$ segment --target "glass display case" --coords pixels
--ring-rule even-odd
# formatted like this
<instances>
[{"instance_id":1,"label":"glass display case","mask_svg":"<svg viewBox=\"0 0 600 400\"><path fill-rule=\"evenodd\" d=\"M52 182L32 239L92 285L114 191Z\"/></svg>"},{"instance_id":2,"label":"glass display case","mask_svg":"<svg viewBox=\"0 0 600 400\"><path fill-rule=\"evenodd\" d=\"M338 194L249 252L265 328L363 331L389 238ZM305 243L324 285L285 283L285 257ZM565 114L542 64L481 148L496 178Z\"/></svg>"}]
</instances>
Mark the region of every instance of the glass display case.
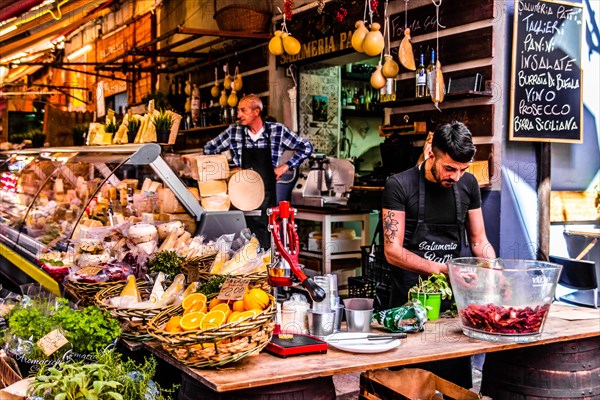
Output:
<instances>
[{"instance_id":1,"label":"glass display case","mask_svg":"<svg viewBox=\"0 0 600 400\"><path fill-rule=\"evenodd\" d=\"M212 229L217 236L219 228L233 232L246 224L243 216L235 212L207 213L200 206L198 189L193 185L187 186L161 155L161 147L156 144L93 147L45 148L0 152L0 273L13 287L27 282L36 281L55 292L59 290L58 285L37 266L36 258L40 252L50 249L67 250L72 240L86 237L89 231L105 227L117 226L126 222L160 222L181 221L191 235ZM176 154L168 154L167 160L177 158Z\"/></svg>"}]
</instances>

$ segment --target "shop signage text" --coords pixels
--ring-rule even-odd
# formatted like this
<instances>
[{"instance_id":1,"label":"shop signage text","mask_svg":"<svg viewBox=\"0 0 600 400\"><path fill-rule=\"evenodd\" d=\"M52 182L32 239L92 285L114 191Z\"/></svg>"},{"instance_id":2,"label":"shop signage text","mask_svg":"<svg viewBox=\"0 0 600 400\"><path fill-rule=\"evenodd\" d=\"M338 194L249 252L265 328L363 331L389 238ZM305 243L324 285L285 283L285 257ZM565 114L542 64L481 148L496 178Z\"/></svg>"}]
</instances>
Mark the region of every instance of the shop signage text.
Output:
<instances>
[{"instance_id":1,"label":"shop signage text","mask_svg":"<svg viewBox=\"0 0 600 400\"><path fill-rule=\"evenodd\" d=\"M333 35L311 41L307 43L303 43L300 53L294 56L292 56L285 54L280 57L280 64L286 64L319 56L334 53L341 50L347 49L352 47L351 43L352 31L347 32L342 32L338 35Z\"/></svg>"}]
</instances>

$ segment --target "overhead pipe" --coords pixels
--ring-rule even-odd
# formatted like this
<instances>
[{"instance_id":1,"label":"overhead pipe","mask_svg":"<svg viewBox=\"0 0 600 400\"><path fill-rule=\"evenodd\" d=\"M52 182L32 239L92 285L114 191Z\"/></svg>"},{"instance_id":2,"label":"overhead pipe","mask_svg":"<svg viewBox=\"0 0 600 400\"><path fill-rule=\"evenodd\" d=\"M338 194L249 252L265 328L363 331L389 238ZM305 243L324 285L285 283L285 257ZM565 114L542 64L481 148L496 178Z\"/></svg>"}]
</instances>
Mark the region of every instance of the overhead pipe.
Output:
<instances>
[{"instance_id":1,"label":"overhead pipe","mask_svg":"<svg viewBox=\"0 0 600 400\"><path fill-rule=\"evenodd\" d=\"M27 11L41 4L45 0L20 0L0 10L0 22L3 22L14 17L18 17Z\"/></svg>"},{"instance_id":2,"label":"overhead pipe","mask_svg":"<svg viewBox=\"0 0 600 400\"><path fill-rule=\"evenodd\" d=\"M16 30L3 35L0 39L7 42L22 31L28 32L34 29L38 29L49 22L57 22L48 11L48 9L37 14L35 18L24 21L20 20L14 23L19 24ZM63 17L68 17L74 13L79 11L79 9L94 3L97 0L62 0L58 5L62 6L69 1L74 1L68 5L70 7L63 9L64 13ZM13 39L14 41L19 39Z\"/></svg>"}]
</instances>

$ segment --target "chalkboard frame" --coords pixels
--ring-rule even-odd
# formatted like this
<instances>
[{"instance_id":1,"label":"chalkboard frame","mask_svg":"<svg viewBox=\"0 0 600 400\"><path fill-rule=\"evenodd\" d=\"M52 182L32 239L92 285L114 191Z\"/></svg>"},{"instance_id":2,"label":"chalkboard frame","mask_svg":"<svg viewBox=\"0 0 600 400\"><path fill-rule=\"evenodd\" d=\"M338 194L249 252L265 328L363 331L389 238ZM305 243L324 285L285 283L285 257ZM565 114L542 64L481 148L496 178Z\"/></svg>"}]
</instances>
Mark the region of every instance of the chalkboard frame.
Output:
<instances>
[{"instance_id":1,"label":"chalkboard frame","mask_svg":"<svg viewBox=\"0 0 600 400\"><path fill-rule=\"evenodd\" d=\"M537 134L531 134L515 136L514 128L515 108L517 102L516 95L516 77L519 70L517 67L518 55L517 53L518 49L517 41L519 36L519 32L522 22L519 18L519 4L521 0L515 0L515 4L513 24L512 52L511 73L509 132L509 140L514 141L540 142L559 143L568 143L579 144L583 143L583 124L584 118L583 95L583 69L582 65L583 39L583 26L585 22L583 19L583 4L564 1L550 0L538 0L539 3L547 3L551 5L563 5L581 9L582 22L578 32L580 45L577 52L580 67L579 84L579 134L577 139L546 137L547 132L537 132Z\"/></svg>"}]
</instances>

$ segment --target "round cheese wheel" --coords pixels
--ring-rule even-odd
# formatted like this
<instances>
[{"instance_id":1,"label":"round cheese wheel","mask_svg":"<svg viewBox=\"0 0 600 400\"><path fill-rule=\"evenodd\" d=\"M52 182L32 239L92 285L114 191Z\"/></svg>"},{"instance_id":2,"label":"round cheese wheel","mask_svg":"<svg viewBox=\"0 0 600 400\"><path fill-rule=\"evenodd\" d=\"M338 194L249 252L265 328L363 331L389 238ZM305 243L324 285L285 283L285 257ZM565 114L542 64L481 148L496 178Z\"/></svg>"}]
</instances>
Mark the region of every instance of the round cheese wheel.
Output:
<instances>
[{"instance_id":1,"label":"round cheese wheel","mask_svg":"<svg viewBox=\"0 0 600 400\"><path fill-rule=\"evenodd\" d=\"M107 263L110 259L110 254L107 252L103 252L99 254L83 253L78 258L77 264L80 268L84 268L90 266L96 266L101 263Z\"/></svg>"},{"instance_id":2,"label":"round cheese wheel","mask_svg":"<svg viewBox=\"0 0 600 400\"><path fill-rule=\"evenodd\" d=\"M135 244L151 241L151 240L158 241L158 234L157 229L154 225L145 223L132 225L128 230L128 238Z\"/></svg>"},{"instance_id":3,"label":"round cheese wheel","mask_svg":"<svg viewBox=\"0 0 600 400\"><path fill-rule=\"evenodd\" d=\"M168 235L171 231L175 231L178 237L184 233L184 227L181 221L174 221L170 222L164 223L157 227L159 239L164 240Z\"/></svg>"},{"instance_id":4,"label":"round cheese wheel","mask_svg":"<svg viewBox=\"0 0 600 400\"><path fill-rule=\"evenodd\" d=\"M256 171L245 169L232 174L228 183L228 192L231 204L231 205L240 210L245 211L249 211L257 209L262 203L264 199L264 184L262 178Z\"/></svg>"}]
</instances>

